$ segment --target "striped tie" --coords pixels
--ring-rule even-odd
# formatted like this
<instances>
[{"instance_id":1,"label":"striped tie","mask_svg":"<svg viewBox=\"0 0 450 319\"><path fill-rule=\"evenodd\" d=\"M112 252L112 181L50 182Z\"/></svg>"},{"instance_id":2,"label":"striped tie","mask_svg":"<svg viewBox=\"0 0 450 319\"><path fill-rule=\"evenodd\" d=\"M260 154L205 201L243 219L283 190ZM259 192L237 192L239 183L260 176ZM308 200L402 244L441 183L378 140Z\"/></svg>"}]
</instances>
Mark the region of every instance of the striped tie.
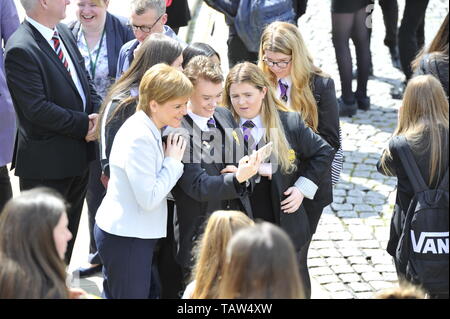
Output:
<instances>
[{"instance_id":1,"label":"striped tie","mask_svg":"<svg viewBox=\"0 0 450 319\"><path fill-rule=\"evenodd\" d=\"M289 86L286 84L285 84L280 80L278 81L280 89L281 92L280 97L282 100L282 101L287 102L288 99L287 92Z\"/></svg>"},{"instance_id":2,"label":"striped tie","mask_svg":"<svg viewBox=\"0 0 450 319\"><path fill-rule=\"evenodd\" d=\"M254 150L256 146L255 141L251 133L252 129L256 126L251 120L248 120L242 124L242 128L244 137L244 143L246 151L246 154L251 154L251 150Z\"/></svg>"},{"instance_id":3,"label":"striped tie","mask_svg":"<svg viewBox=\"0 0 450 319\"><path fill-rule=\"evenodd\" d=\"M214 118L211 117L207 122L207 127L211 129L211 128L215 128L216 126L216 124Z\"/></svg>"},{"instance_id":4,"label":"striped tie","mask_svg":"<svg viewBox=\"0 0 450 319\"><path fill-rule=\"evenodd\" d=\"M54 49L58 57L61 61L68 72L70 75L70 71L69 67L68 62L63 53L60 43L60 39L57 31L55 30L52 40L54 44Z\"/></svg>"}]
</instances>

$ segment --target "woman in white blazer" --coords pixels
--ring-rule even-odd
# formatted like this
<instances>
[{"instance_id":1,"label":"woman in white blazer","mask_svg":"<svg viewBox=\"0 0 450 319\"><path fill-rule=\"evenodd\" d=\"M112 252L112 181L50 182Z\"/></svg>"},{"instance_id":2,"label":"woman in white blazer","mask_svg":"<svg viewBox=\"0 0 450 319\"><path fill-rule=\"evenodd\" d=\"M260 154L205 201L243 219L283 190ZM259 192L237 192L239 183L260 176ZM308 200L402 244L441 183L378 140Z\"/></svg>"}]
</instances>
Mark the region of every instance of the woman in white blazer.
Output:
<instances>
[{"instance_id":1,"label":"woman in white blazer","mask_svg":"<svg viewBox=\"0 0 450 319\"><path fill-rule=\"evenodd\" d=\"M104 298L148 298L151 286L151 268L154 248L158 239L166 236L167 212L166 197L183 173L183 165L181 161L186 145L184 138L177 134L168 136L167 143L162 143L161 130L166 126L179 127L186 112L186 105L193 89L190 81L182 72L165 64L157 64L147 71L141 81L139 89L139 102L136 112L120 128L113 143L110 158L110 178L106 195L97 213L94 233L99 253L103 263L104 289Z\"/></svg>"}]
</instances>

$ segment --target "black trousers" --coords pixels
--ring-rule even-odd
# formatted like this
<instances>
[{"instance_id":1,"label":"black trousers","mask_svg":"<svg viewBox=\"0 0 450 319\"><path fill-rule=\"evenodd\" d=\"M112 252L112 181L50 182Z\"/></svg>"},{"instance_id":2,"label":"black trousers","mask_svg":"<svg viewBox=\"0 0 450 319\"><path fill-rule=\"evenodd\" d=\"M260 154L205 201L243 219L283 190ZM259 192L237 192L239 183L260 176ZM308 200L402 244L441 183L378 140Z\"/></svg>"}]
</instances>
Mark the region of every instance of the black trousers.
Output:
<instances>
[{"instance_id":1,"label":"black trousers","mask_svg":"<svg viewBox=\"0 0 450 319\"><path fill-rule=\"evenodd\" d=\"M227 42L228 48L228 53L229 67L230 69L235 65L241 62L250 61L248 62L257 63L258 57L258 52L252 52L248 51L245 45L238 35L230 32L230 34Z\"/></svg>"},{"instance_id":2,"label":"black trousers","mask_svg":"<svg viewBox=\"0 0 450 319\"><path fill-rule=\"evenodd\" d=\"M69 221L68 228L74 237L68 243L65 259L66 264L69 265L73 249L77 234L80 219L83 207L88 181L88 170L86 170L81 177L79 176L56 180L44 180L20 178L20 190L22 191L41 186L52 188L59 192L65 199L69 205L67 212L67 216Z\"/></svg>"},{"instance_id":3,"label":"black trousers","mask_svg":"<svg viewBox=\"0 0 450 319\"><path fill-rule=\"evenodd\" d=\"M397 0L379 0L379 4L382 10L386 33L384 41L384 44L390 48L394 48L397 46L398 28L397 26L398 24L399 9Z\"/></svg>"},{"instance_id":4,"label":"black trousers","mask_svg":"<svg viewBox=\"0 0 450 319\"><path fill-rule=\"evenodd\" d=\"M95 218L97 211L106 193L106 190L100 180L101 174L102 172L99 158L99 149L100 148L96 147L97 154L96 157L97 159L91 162L89 166L89 179L87 189L86 197L86 201L88 209L88 223L90 239L89 254L88 262L91 264L100 264L102 263L98 254L94 236L94 232Z\"/></svg>"},{"instance_id":5,"label":"black trousers","mask_svg":"<svg viewBox=\"0 0 450 319\"><path fill-rule=\"evenodd\" d=\"M154 256L157 266L157 270L159 275L160 297L162 299L180 299L185 287L183 279L182 267L177 263L175 259L177 246L175 241L174 226L175 202L171 200L167 200L168 208L167 237L159 239L155 252L155 256Z\"/></svg>"},{"instance_id":6,"label":"black trousers","mask_svg":"<svg viewBox=\"0 0 450 319\"><path fill-rule=\"evenodd\" d=\"M0 169L0 215L2 211L4 206L12 196L12 189L10 180L7 168L7 166L1 166Z\"/></svg>"},{"instance_id":7,"label":"black trousers","mask_svg":"<svg viewBox=\"0 0 450 319\"><path fill-rule=\"evenodd\" d=\"M399 30L398 39L400 59L403 71L406 77L407 81L412 77L413 72L411 67L411 63L414 59L424 44L424 23L425 15L429 0L406 0L402 21Z\"/></svg>"}]
</instances>

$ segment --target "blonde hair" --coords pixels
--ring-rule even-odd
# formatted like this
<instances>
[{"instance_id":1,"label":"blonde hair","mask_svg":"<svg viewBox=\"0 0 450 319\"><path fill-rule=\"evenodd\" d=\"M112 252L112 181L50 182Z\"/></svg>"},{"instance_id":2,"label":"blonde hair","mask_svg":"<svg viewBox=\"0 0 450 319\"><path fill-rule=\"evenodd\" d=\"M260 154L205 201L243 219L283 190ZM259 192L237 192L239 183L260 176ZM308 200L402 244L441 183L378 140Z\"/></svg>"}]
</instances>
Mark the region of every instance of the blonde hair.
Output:
<instances>
[{"instance_id":1,"label":"blonde hair","mask_svg":"<svg viewBox=\"0 0 450 319\"><path fill-rule=\"evenodd\" d=\"M405 91L402 106L399 111L399 117L398 124L393 136L401 135L405 137L414 152L429 154L430 158L429 172L430 176L428 182L429 186L438 181L439 181L445 171L444 165L448 154L443 154L442 145L448 145L449 115L449 104L441 84L436 78L430 75L422 75L414 78L409 81ZM393 158L388 147L381 158L381 166L386 171L390 171L386 164L387 160ZM445 131L445 140L442 139L442 132ZM424 132L430 138L424 139Z\"/></svg>"},{"instance_id":2,"label":"blonde hair","mask_svg":"<svg viewBox=\"0 0 450 319\"><path fill-rule=\"evenodd\" d=\"M223 266L225 261L226 249L228 243L234 233L238 230L244 227L254 225L253 221L243 213L239 211L215 211L209 218L205 230L196 247L196 264L193 270L193 280L195 280L195 288L191 297L193 299L209 299L218 297L218 288L221 277L223 273Z\"/></svg>"},{"instance_id":3,"label":"blonde hair","mask_svg":"<svg viewBox=\"0 0 450 319\"><path fill-rule=\"evenodd\" d=\"M218 84L223 82L224 78L220 65L213 63L209 57L203 56L194 56L186 66L183 72L190 80L195 87L199 79L203 79L209 81L213 83Z\"/></svg>"},{"instance_id":4,"label":"blonde hair","mask_svg":"<svg viewBox=\"0 0 450 319\"><path fill-rule=\"evenodd\" d=\"M107 0L91 0L92 2L93 3L98 6L101 7L106 7Z\"/></svg>"},{"instance_id":5,"label":"blonde hair","mask_svg":"<svg viewBox=\"0 0 450 319\"><path fill-rule=\"evenodd\" d=\"M314 74L329 77L323 73L322 70L314 65L312 57L308 50L300 32L295 25L285 22L278 21L270 24L264 31L262 35L259 53L259 66L268 77L273 86L277 87L277 79L275 75L263 60L266 50L267 50L292 56L290 74L292 81L292 88L290 92L291 107L294 111L299 112L307 125L317 133L318 123L318 113L317 104L311 87Z\"/></svg>"},{"instance_id":6,"label":"blonde hair","mask_svg":"<svg viewBox=\"0 0 450 319\"><path fill-rule=\"evenodd\" d=\"M236 120L239 121L239 116L234 109L230 97L230 88L232 84L247 83L262 91L264 87L268 89L263 101L260 114L265 128L266 128L264 138L266 142L273 142L274 146L273 153L281 167L283 173L290 173L295 171L296 167L285 154L289 154L290 145L286 138L278 112L280 110L285 112L289 111L279 99L277 98L273 88L264 74L256 65L249 62L245 62L236 65L231 69L226 79L224 91L223 102L224 106L228 107Z\"/></svg>"},{"instance_id":7,"label":"blonde hair","mask_svg":"<svg viewBox=\"0 0 450 319\"><path fill-rule=\"evenodd\" d=\"M175 68L162 63L153 66L147 71L145 73L141 81L139 88L139 102L137 106L137 110L141 110L151 117L150 102L154 101L159 104L163 104L171 100L183 97L189 97L193 90L193 86L189 79L180 71Z\"/></svg>"},{"instance_id":8,"label":"blonde hair","mask_svg":"<svg viewBox=\"0 0 450 319\"><path fill-rule=\"evenodd\" d=\"M422 59L424 55L428 53L433 55L437 58L447 62L448 64L449 54L449 15L448 12L446 17L442 23L436 35L428 48L423 48L419 53L416 58L411 64L413 70L416 71L419 67Z\"/></svg>"},{"instance_id":9,"label":"blonde hair","mask_svg":"<svg viewBox=\"0 0 450 319\"><path fill-rule=\"evenodd\" d=\"M219 298L224 299L297 299L305 298L300 279L299 268L294 247L288 235L279 226L266 222L239 230L228 243L224 274L219 286Z\"/></svg>"},{"instance_id":10,"label":"blonde hair","mask_svg":"<svg viewBox=\"0 0 450 319\"><path fill-rule=\"evenodd\" d=\"M399 287L396 287L385 289L375 294L374 298L377 299L426 299L426 292L420 287L407 282L402 282Z\"/></svg>"}]
</instances>

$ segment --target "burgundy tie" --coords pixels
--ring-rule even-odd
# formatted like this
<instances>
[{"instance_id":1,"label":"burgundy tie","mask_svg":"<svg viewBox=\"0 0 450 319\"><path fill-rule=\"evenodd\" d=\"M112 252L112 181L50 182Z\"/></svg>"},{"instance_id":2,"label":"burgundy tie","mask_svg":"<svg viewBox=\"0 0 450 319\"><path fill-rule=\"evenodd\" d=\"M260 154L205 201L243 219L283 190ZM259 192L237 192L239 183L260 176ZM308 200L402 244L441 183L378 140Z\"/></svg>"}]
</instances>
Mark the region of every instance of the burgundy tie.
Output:
<instances>
[{"instance_id":1,"label":"burgundy tie","mask_svg":"<svg viewBox=\"0 0 450 319\"><path fill-rule=\"evenodd\" d=\"M54 49L58 57L61 61L68 72L70 75L70 71L69 67L68 62L63 53L60 42L60 39L57 31L55 31L53 36L52 39L52 40L54 44Z\"/></svg>"}]
</instances>

